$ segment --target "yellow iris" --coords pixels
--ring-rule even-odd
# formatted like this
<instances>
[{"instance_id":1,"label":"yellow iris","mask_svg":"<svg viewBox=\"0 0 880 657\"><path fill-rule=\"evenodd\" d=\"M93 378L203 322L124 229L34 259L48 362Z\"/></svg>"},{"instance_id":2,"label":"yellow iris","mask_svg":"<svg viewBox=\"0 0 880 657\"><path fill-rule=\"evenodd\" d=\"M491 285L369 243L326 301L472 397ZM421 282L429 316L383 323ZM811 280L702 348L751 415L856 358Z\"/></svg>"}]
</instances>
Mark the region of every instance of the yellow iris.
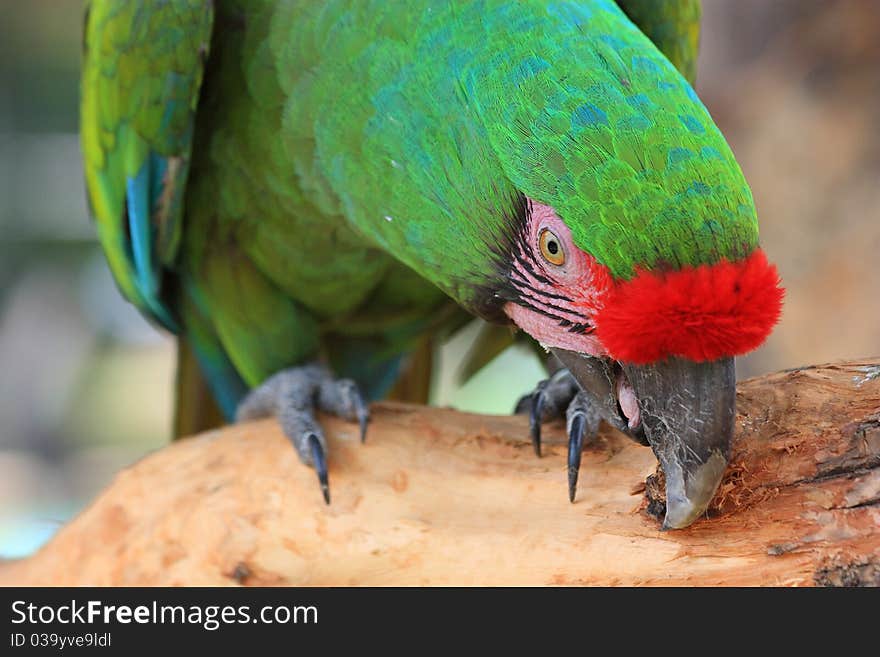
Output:
<instances>
[{"instance_id":1,"label":"yellow iris","mask_svg":"<svg viewBox=\"0 0 880 657\"><path fill-rule=\"evenodd\" d=\"M561 241L550 229L543 229L539 235L539 246L541 253L545 260L554 265L559 266L565 264L565 255Z\"/></svg>"}]
</instances>

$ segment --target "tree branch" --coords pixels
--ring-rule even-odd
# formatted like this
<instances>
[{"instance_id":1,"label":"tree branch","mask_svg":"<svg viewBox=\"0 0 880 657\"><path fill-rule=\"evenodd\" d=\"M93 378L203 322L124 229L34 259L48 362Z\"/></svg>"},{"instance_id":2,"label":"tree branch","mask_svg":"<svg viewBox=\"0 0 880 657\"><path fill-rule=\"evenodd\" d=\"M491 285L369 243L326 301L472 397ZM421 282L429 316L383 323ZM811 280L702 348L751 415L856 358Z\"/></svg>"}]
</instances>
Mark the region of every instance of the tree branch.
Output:
<instances>
[{"instance_id":1,"label":"tree branch","mask_svg":"<svg viewBox=\"0 0 880 657\"><path fill-rule=\"evenodd\" d=\"M576 504L567 502L564 432L560 425L546 430L546 455L540 460L531 453L526 418L478 416L449 410L389 403L375 405L367 445L357 443L357 426L324 417L330 446L332 506L324 506L314 473L302 466L273 420L235 426L172 444L124 470L96 501L33 557L0 568L0 584L53 585L340 585L505 584L818 585L880 584L880 358L795 370L744 381L738 387L738 427L731 465L707 517L686 530L661 532L655 515L663 515L662 482L653 473L656 463L651 451L608 429L585 451Z\"/></svg>"}]
</instances>

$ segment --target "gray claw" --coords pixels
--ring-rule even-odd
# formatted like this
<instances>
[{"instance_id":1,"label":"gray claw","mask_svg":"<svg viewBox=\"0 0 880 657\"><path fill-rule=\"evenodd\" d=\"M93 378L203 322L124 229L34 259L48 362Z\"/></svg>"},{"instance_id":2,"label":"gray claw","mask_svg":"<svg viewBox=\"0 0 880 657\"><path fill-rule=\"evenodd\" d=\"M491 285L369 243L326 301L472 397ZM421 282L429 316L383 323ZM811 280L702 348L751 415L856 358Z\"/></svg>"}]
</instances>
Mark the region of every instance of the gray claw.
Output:
<instances>
[{"instance_id":1,"label":"gray claw","mask_svg":"<svg viewBox=\"0 0 880 657\"><path fill-rule=\"evenodd\" d=\"M336 380L328 379L320 385L318 400L318 407L322 410L338 416L350 421L357 421L359 426L361 443L365 442L367 426L369 421L369 410L356 383L349 379Z\"/></svg>"},{"instance_id":2,"label":"gray claw","mask_svg":"<svg viewBox=\"0 0 880 657\"><path fill-rule=\"evenodd\" d=\"M568 464L568 475L569 497L570 502L574 502L581 460L581 456L584 444L594 439L597 433L601 417L595 403L586 392L579 392L569 405L566 414L569 439Z\"/></svg>"},{"instance_id":3,"label":"gray claw","mask_svg":"<svg viewBox=\"0 0 880 657\"><path fill-rule=\"evenodd\" d=\"M356 419L358 423L360 432L360 443L365 443L366 438L367 426L369 422L369 409L363 400L363 398L357 386L352 381L350 392L350 409L349 416L354 416L347 418L352 420Z\"/></svg>"},{"instance_id":4,"label":"gray claw","mask_svg":"<svg viewBox=\"0 0 880 657\"><path fill-rule=\"evenodd\" d=\"M327 466L324 450L318 437L316 434L311 434L306 438L310 448L312 463L316 471L322 491L325 502L328 506L330 503L329 484Z\"/></svg>"},{"instance_id":5,"label":"gray claw","mask_svg":"<svg viewBox=\"0 0 880 657\"><path fill-rule=\"evenodd\" d=\"M585 424L585 417L581 414L577 414L572 420L569 432L568 467L568 480L569 499L572 504L575 498L583 445L583 435Z\"/></svg>"}]
</instances>

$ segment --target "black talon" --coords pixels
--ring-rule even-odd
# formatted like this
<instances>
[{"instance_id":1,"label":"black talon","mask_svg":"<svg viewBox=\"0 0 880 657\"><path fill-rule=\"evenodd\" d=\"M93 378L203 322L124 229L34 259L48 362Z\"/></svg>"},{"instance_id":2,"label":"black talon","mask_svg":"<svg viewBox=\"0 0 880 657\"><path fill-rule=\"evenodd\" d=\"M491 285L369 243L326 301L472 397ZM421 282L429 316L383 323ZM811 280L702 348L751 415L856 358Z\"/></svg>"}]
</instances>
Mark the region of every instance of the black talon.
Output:
<instances>
[{"instance_id":1,"label":"black talon","mask_svg":"<svg viewBox=\"0 0 880 657\"><path fill-rule=\"evenodd\" d=\"M324 499L326 504L330 505L330 498L327 466L323 447L315 434L311 434L308 438L310 448L314 467L317 473Z\"/></svg>"},{"instance_id":2,"label":"black talon","mask_svg":"<svg viewBox=\"0 0 880 657\"><path fill-rule=\"evenodd\" d=\"M578 412L572 419L569 434L568 467L568 477L569 499L572 504L575 499L576 491L582 453L585 422L585 416Z\"/></svg>"},{"instance_id":3,"label":"black talon","mask_svg":"<svg viewBox=\"0 0 880 657\"><path fill-rule=\"evenodd\" d=\"M541 420L546 397L544 391L545 383L539 385L532 398L532 402L530 416L530 429L532 445L537 456L541 458Z\"/></svg>"}]
</instances>

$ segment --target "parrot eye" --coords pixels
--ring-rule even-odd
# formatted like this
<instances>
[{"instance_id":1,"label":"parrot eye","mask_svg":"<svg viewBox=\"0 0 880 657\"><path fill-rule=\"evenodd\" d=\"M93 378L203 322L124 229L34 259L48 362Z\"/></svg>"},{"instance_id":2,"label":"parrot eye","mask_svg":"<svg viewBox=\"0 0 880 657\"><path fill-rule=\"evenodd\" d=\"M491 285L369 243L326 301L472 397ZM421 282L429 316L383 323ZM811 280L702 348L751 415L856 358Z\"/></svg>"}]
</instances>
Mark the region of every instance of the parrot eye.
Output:
<instances>
[{"instance_id":1,"label":"parrot eye","mask_svg":"<svg viewBox=\"0 0 880 657\"><path fill-rule=\"evenodd\" d=\"M561 240L550 229L543 229L539 235L539 245L542 256L548 262L559 267L565 263L565 254L563 249Z\"/></svg>"}]
</instances>

